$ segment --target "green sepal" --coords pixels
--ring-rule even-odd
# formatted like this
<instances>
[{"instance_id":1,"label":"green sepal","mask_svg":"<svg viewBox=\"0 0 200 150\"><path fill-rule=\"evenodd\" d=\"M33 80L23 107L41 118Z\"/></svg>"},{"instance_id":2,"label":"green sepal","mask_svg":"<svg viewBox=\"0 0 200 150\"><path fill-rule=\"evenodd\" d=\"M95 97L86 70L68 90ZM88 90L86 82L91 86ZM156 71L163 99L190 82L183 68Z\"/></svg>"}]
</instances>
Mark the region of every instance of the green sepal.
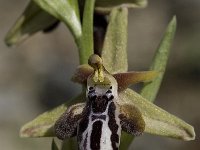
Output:
<instances>
[{"instance_id":1,"label":"green sepal","mask_svg":"<svg viewBox=\"0 0 200 150\"><path fill-rule=\"evenodd\" d=\"M55 122L56 122L61 115L65 112L68 107L69 106L75 103L85 101L85 93L83 93L81 94L75 98L69 101L65 104L63 104L57 107L42 114L37 117L31 121L27 123L21 128L20 132L20 136L23 137L50 137L55 136L54 127Z\"/></svg>"},{"instance_id":2,"label":"green sepal","mask_svg":"<svg viewBox=\"0 0 200 150\"><path fill-rule=\"evenodd\" d=\"M5 38L5 41L8 46L12 46L13 45L18 44L29 37L30 36L37 32L45 29L57 22L57 19L51 15L44 11L37 5L32 1L28 4L28 5L23 13L17 20L12 28L10 29Z\"/></svg>"},{"instance_id":3,"label":"green sepal","mask_svg":"<svg viewBox=\"0 0 200 150\"><path fill-rule=\"evenodd\" d=\"M120 8L118 9L113 9L110 15L109 25L108 25L106 34L103 46L102 53L102 58L104 66L108 72L112 74L122 72L126 72L128 69L127 50L127 26L128 12L127 8Z\"/></svg>"},{"instance_id":4,"label":"green sepal","mask_svg":"<svg viewBox=\"0 0 200 150\"><path fill-rule=\"evenodd\" d=\"M196 139L195 138L195 134L194 129L193 127L182 120L164 110L157 106L152 103L137 93L130 89L127 89L126 91L120 92L119 97L120 100L118 101L119 105L121 105L128 104L138 108L142 114L142 116L145 122L145 132L152 134L170 137L180 139L187 141Z\"/></svg>"}]
</instances>

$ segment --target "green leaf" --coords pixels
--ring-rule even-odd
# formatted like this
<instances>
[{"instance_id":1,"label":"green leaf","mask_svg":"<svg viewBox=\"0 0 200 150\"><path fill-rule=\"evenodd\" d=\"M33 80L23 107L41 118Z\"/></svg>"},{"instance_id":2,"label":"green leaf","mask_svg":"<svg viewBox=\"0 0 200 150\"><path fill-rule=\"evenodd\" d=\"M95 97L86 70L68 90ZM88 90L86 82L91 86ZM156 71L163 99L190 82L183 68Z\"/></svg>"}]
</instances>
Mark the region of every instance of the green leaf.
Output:
<instances>
[{"instance_id":1,"label":"green leaf","mask_svg":"<svg viewBox=\"0 0 200 150\"><path fill-rule=\"evenodd\" d=\"M93 36L93 18L94 10L95 0L86 0L85 3L84 11L83 16L83 23L82 28L83 34L81 40L82 44L80 49L79 50L80 60L80 64L87 64L88 62L89 57L94 53Z\"/></svg>"},{"instance_id":2,"label":"green leaf","mask_svg":"<svg viewBox=\"0 0 200 150\"><path fill-rule=\"evenodd\" d=\"M122 132L120 146L120 150L128 150L129 147L132 142L132 141L134 137L134 136L125 132Z\"/></svg>"},{"instance_id":3,"label":"green leaf","mask_svg":"<svg viewBox=\"0 0 200 150\"><path fill-rule=\"evenodd\" d=\"M13 46L11 45L17 44L21 42L33 34L50 26L56 22L57 22L57 19L52 16L51 15L44 11L33 2L31 1L28 5L23 13L19 18L14 25L7 34L5 38L5 41L8 46Z\"/></svg>"},{"instance_id":4,"label":"green leaf","mask_svg":"<svg viewBox=\"0 0 200 150\"><path fill-rule=\"evenodd\" d=\"M54 140L54 138L52 141L51 150L59 150Z\"/></svg>"},{"instance_id":5,"label":"green leaf","mask_svg":"<svg viewBox=\"0 0 200 150\"><path fill-rule=\"evenodd\" d=\"M33 120L29 122L22 127L20 131L20 136L23 137L48 137L55 136L54 129L54 125L58 118L66 111L67 107L68 106L69 106L73 103L80 102L85 100L85 94L81 93L83 94L81 94L75 98L69 101L65 104L63 104L59 106L58 107L44 113L40 115Z\"/></svg>"},{"instance_id":6,"label":"green leaf","mask_svg":"<svg viewBox=\"0 0 200 150\"><path fill-rule=\"evenodd\" d=\"M146 83L143 88L141 92L141 95L151 101L154 101L160 87L165 71L169 55L171 44L174 38L174 36L176 29L176 17L173 17L173 18L169 24L162 40L161 41L159 46L156 52L152 63L150 69L151 70L159 71L160 73L156 79L149 83Z\"/></svg>"},{"instance_id":7,"label":"green leaf","mask_svg":"<svg viewBox=\"0 0 200 150\"><path fill-rule=\"evenodd\" d=\"M102 58L104 66L111 74L116 73L122 72L126 72L128 68L127 53L127 26L128 12L127 8L120 8L118 9L113 9L110 16L110 19L105 38L102 53Z\"/></svg>"},{"instance_id":8,"label":"green leaf","mask_svg":"<svg viewBox=\"0 0 200 150\"><path fill-rule=\"evenodd\" d=\"M96 0L96 6L95 10L99 12L103 12L103 13L111 11L114 7L124 7L124 6L128 8L136 8L134 7L142 8L146 6L147 4L147 0Z\"/></svg>"},{"instance_id":9,"label":"green leaf","mask_svg":"<svg viewBox=\"0 0 200 150\"><path fill-rule=\"evenodd\" d=\"M121 105L127 104L132 105L136 107L141 111L143 119L144 119L145 123L145 132L157 135L165 136L180 139L187 141L196 139L195 138L195 134L194 129L193 127L182 120L171 114L167 112L159 107L155 105L132 90L131 89L127 89L119 94L119 99L121 99L117 102Z\"/></svg>"},{"instance_id":10,"label":"green leaf","mask_svg":"<svg viewBox=\"0 0 200 150\"><path fill-rule=\"evenodd\" d=\"M75 39L77 40L81 37L82 33L81 25L79 15L78 1L76 0L32 0L36 3L43 9L48 12L48 13L52 15L59 20L63 21L68 27L72 33Z\"/></svg>"},{"instance_id":11,"label":"green leaf","mask_svg":"<svg viewBox=\"0 0 200 150\"><path fill-rule=\"evenodd\" d=\"M72 137L74 138L69 138L63 141L61 150L77 150L78 148L77 141L77 137Z\"/></svg>"}]
</instances>

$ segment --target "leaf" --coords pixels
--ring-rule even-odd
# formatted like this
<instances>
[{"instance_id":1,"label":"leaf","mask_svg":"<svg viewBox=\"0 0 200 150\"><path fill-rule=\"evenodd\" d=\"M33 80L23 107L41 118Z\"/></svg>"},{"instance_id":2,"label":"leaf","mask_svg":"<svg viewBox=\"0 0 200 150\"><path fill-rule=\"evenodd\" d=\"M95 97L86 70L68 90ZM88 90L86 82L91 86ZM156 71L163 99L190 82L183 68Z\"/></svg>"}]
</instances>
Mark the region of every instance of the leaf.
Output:
<instances>
[{"instance_id":1,"label":"leaf","mask_svg":"<svg viewBox=\"0 0 200 150\"><path fill-rule=\"evenodd\" d=\"M62 145L62 149L60 150L77 150L78 148L77 141L77 137L72 137L74 138L69 138L63 141Z\"/></svg>"},{"instance_id":2,"label":"leaf","mask_svg":"<svg viewBox=\"0 0 200 150\"><path fill-rule=\"evenodd\" d=\"M157 78L155 78L152 82L148 83L145 84L141 92L141 95L151 101L154 101L160 87L165 71L169 55L171 44L173 40L176 29L176 17L173 17L173 18L169 24L162 40L161 41L159 46L155 54L153 61L151 65L150 70L159 71L160 73Z\"/></svg>"},{"instance_id":3,"label":"leaf","mask_svg":"<svg viewBox=\"0 0 200 150\"><path fill-rule=\"evenodd\" d=\"M5 41L8 46L11 46L17 44L21 42L30 36L39 31L45 29L54 24L57 22L57 19L50 15L46 12L44 11L33 2L31 1L28 5L23 13L19 18L14 25L7 34L5 38Z\"/></svg>"},{"instance_id":4,"label":"leaf","mask_svg":"<svg viewBox=\"0 0 200 150\"><path fill-rule=\"evenodd\" d=\"M115 7L124 7L124 6L128 8L136 8L134 7L142 8L146 6L147 4L147 0L96 0L96 7L95 9L96 11L105 13L110 11Z\"/></svg>"},{"instance_id":5,"label":"leaf","mask_svg":"<svg viewBox=\"0 0 200 150\"><path fill-rule=\"evenodd\" d=\"M52 141L51 150L59 150L54 140L54 138Z\"/></svg>"},{"instance_id":6,"label":"leaf","mask_svg":"<svg viewBox=\"0 0 200 150\"><path fill-rule=\"evenodd\" d=\"M78 96L70 101L69 101L65 104L63 104L59 106L58 107L44 113L40 115L33 120L29 122L22 127L20 131L20 136L23 137L50 137L55 136L54 129L54 125L58 118L66 111L67 107L68 106L69 106L73 103L80 102L85 100L85 93L84 95L83 93Z\"/></svg>"},{"instance_id":7,"label":"leaf","mask_svg":"<svg viewBox=\"0 0 200 150\"><path fill-rule=\"evenodd\" d=\"M194 129L193 127L182 120L171 114L160 108L138 94L132 90L130 88L119 94L119 99L118 104L121 105L127 104L132 105L136 107L141 111L143 118L145 122L145 132L157 135L165 136L180 139L187 141L196 139L195 138L195 134Z\"/></svg>"},{"instance_id":8,"label":"leaf","mask_svg":"<svg viewBox=\"0 0 200 150\"><path fill-rule=\"evenodd\" d=\"M122 132L120 146L120 148L118 149L123 150L127 150L132 142L134 137L134 136L125 132Z\"/></svg>"},{"instance_id":9,"label":"leaf","mask_svg":"<svg viewBox=\"0 0 200 150\"><path fill-rule=\"evenodd\" d=\"M36 3L44 10L50 14L52 15L59 20L64 22L68 27L72 33L76 40L77 40L81 37L82 33L81 25L79 15L78 1L76 0L32 0Z\"/></svg>"},{"instance_id":10,"label":"leaf","mask_svg":"<svg viewBox=\"0 0 200 150\"><path fill-rule=\"evenodd\" d=\"M119 9L113 9L110 16L110 19L105 38L102 53L102 58L104 66L109 73L114 74L112 73L126 72L128 68L127 53L127 26L128 12L127 8L121 8Z\"/></svg>"},{"instance_id":11,"label":"leaf","mask_svg":"<svg viewBox=\"0 0 200 150\"><path fill-rule=\"evenodd\" d=\"M85 3L84 11L83 16L83 21L82 30L83 32L81 40L82 44L81 42L82 49L79 50L80 60L80 64L87 64L89 57L94 53L93 36L93 18L94 10L95 0L86 0Z\"/></svg>"}]
</instances>

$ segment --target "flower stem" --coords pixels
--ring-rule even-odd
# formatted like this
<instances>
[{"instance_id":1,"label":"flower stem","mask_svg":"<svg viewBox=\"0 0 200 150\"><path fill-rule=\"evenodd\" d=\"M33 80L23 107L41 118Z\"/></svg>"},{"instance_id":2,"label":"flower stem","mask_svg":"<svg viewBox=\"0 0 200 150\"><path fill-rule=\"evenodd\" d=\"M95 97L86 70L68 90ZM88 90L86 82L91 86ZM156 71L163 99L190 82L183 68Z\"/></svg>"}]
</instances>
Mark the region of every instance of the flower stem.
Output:
<instances>
[{"instance_id":1,"label":"flower stem","mask_svg":"<svg viewBox=\"0 0 200 150\"><path fill-rule=\"evenodd\" d=\"M94 49L93 40L93 20L94 10L95 0L86 0L85 3L83 17L82 30L82 34L81 39L77 39L77 42L79 46L79 54L80 64L86 64L90 55L93 54Z\"/></svg>"}]
</instances>

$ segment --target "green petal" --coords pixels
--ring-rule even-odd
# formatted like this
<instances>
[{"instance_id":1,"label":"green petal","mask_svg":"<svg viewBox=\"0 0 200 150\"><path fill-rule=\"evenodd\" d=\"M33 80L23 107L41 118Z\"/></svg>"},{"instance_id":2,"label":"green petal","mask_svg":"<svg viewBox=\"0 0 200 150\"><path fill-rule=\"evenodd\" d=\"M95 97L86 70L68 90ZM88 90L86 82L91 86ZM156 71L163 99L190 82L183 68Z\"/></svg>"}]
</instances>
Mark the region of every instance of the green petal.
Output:
<instances>
[{"instance_id":1,"label":"green petal","mask_svg":"<svg viewBox=\"0 0 200 150\"><path fill-rule=\"evenodd\" d=\"M7 34L5 38L5 41L8 46L13 46L11 45L17 44L21 42L33 34L48 27L57 22L57 19L50 15L48 13L44 11L33 2L31 1L28 5L23 13L19 18L14 25Z\"/></svg>"},{"instance_id":2,"label":"green petal","mask_svg":"<svg viewBox=\"0 0 200 150\"><path fill-rule=\"evenodd\" d=\"M52 141L51 150L59 150L58 147L55 142L54 139Z\"/></svg>"},{"instance_id":3,"label":"green petal","mask_svg":"<svg viewBox=\"0 0 200 150\"><path fill-rule=\"evenodd\" d=\"M124 90L126 91L120 93L119 96L120 100L117 102L121 105L127 104L132 105L136 107L141 111L143 118L145 122L145 132L153 134L165 136L184 140L188 141L190 140L194 140L195 138L195 134L194 129L193 127L182 120L171 114L160 108L144 98L132 90L130 89Z\"/></svg>"},{"instance_id":4,"label":"green petal","mask_svg":"<svg viewBox=\"0 0 200 150\"><path fill-rule=\"evenodd\" d=\"M70 101L69 101L65 104L63 104L59 106L58 107L44 113L40 115L33 120L29 122L22 127L20 131L20 136L23 137L48 137L55 136L54 129L54 125L58 118L66 111L67 107L68 106L69 106L73 103L80 102L85 100L85 94L80 94L80 95Z\"/></svg>"},{"instance_id":5,"label":"green petal","mask_svg":"<svg viewBox=\"0 0 200 150\"><path fill-rule=\"evenodd\" d=\"M81 37L80 36L82 35L81 23L80 22L79 15L79 11L78 4L77 0L32 0L36 3L43 9L47 12L52 15L58 19L62 21L67 25L74 36L76 40L77 39Z\"/></svg>"},{"instance_id":6,"label":"green petal","mask_svg":"<svg viewBox=\"0 0 200 150\"><path fill-rule=\"evenodd\" d=\"M152 63L150 69L151 70L159 71L160 73L156 79L151 82L144 85L144 87L141 92L141 95L151 101L154 101L155 99L161 84L165 71L169 55L171 44L174 38L174 36L176 29L176 17L173 17L173 18L169 24L162 40L161 41L159 46L156 52Z\"/></svg>"},{"instance_id":7,"label":"green petal","mask_svg":"<svg viewBox=\"0 0 200 150\"><path fill-rule=\"evenodd\" d=\"M129 8L133 8L137 7L138 8L142 8L146 6L147 4L147 0L96 0L96 7L95 9L96 11L105 13L110 11L115 7L125 6Z\"/></svg>"},{"instance_id":8,"label":"green petal","mask_svg":"<svg viewBox=\"0 0 200 150\"><path fill-rule=\"evenodd\" d=\"M127 53L127 26L128 12L127 8L122 8L120 9L113 9L110 16L110 19L105 38L102 53L102 58L104 66L109 73L114 74L112 73L126 72L128 68Z\"/></svg>"},{"instance_id":9,"label":"green petal","mask_svg":"<svg viewBox=\"0 0 200 150\"><path fill-rule=\"evenodd\" d=\"M118 73L113 75L117 81L118 83L118 87L119 91L121 91L129 87L130 85L135 84L141 82L148 82L154 79L159 73L155 71L146 71L136 72L132 71L134 72Z\"/></svg>"}]
</instances>

